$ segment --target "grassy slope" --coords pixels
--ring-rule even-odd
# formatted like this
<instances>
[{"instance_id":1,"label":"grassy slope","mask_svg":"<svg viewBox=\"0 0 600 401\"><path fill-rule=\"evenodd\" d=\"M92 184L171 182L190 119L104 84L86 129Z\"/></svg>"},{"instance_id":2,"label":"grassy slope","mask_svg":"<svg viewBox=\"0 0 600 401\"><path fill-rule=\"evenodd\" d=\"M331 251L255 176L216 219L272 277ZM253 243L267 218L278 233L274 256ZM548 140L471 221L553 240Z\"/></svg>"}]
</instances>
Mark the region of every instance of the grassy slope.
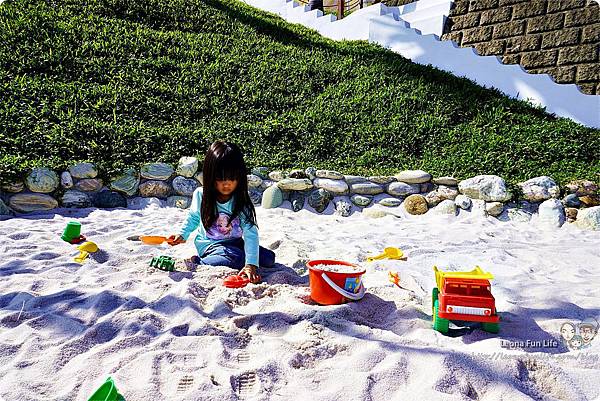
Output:
<instances>
[{"instance_id":1,"label":"grassy slope","mask_svg":"<svg viewBox=\"0 0 600 401\"><path fill-rule=\"evenodd\" d=\"M225 138L242 143L249 164L282 168L315 166L336 168L347 173L374 174L395 172L404 168L422 168L439 175L451 174L463 178L481 173L497 174L514 181L546 174L563 181L572 177L597 179L600 172L600 131L583 127L565 119L557 119L537 109L432 68L417 65L395 54L364 42L340 43L327 40L308 30L246 6L234 0L138 0L38 1L10 0L0 6L0 180L21 174L34 163L61 169L71 161L93 160L109 175L126 166L157 160L175 162L180 155L202 154L213 139Z\"/></svg>"}]
</instances>

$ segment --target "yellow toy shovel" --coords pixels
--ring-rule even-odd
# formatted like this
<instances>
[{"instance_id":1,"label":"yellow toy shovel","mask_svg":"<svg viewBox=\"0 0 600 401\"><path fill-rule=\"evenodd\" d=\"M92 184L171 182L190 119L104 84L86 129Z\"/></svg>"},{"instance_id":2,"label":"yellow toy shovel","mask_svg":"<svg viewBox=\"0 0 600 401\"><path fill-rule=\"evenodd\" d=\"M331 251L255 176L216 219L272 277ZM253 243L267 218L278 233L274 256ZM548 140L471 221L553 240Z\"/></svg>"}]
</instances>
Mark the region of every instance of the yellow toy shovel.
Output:
<instances>
[{"instance_id":1,"label":"yellow toy shovel","mask_svg":"<svg viewBox=\"0 0 600 401\"><path fill-rule=\"evenodd\" d=\"M367 262L371 262L375 260L390 259L395 260L402 259L404 255L403 256L403 252L399 249L394 247L386 247L383 253L379 255L366 258Z\"/></svg>"},{"instance_id":2,"label":"yellow toy shovel","mask_svg":"<svg viewBox=\"0 0 600 401\"><path fill-rule=\"evenodd\" d=\"M90 252L91 253L97 252L99 249L97 245L93 242L89 241L85 242L77 247L77 248L80 252L80 254L74 258L75 261L82 264L88 256Z\"/></svg>"}]
</instances>

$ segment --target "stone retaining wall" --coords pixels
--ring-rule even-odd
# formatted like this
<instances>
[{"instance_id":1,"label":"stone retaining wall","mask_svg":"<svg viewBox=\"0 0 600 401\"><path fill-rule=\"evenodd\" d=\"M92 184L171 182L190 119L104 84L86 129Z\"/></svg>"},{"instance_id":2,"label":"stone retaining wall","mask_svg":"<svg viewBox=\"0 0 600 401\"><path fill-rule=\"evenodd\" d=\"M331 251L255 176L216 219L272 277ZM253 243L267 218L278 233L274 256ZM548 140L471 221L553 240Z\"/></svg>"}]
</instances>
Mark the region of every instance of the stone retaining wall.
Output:
<instances>
[{"instance_id":1,"label":"stone retaining wall","mask_svg":"<svg viewBox=\"0 0 600 401\"><path fill-rule=\"evenodd\" d=\"M565 221L574 222L583 228L600 229L600 197L597 184L590 181L575 181L561 188L549 177L537 177L519 184L515 188L519 195L513 194L503 178L492 175L482 175L459 181L452 177L433 177L426 172L418 170L402 171L393 176L378 176L366 177L346 175L335 171L313 169L285 171L271 171L264 167L257 167L248 175L249 191L252 202L265 208L276 208L286 204L294 211L305 209L318 213L329 211L345 217L358 210L372 217L398 214L400 208L410 214L417 215L429 212L454 215L463 210L507 220L528 221L534 213L539 213L539 220L554 226L561 226ZM176 167L163 163L148 163L139 170L130 169L106 183L99 179L96 167L89 163L79 163L60 173L44 168L33 169L24 181L2 186L0 193L0 215L52 210L59 207L70 208L90 208L141 207L152 203L182 208L189 208L193 191L202 185L202 176L197 158L183 156Z\"/></svg>"},{"instance_id":2,"label":"stone retaining wall","mask_svg":"<svg viewBox=\"0 0 600 401\"><path fill-rule=\"evenodd\" d=\"M454 41L463 47L475 47L480 55L499 55L505 64L521 64L528 72L549 74L558 84L577 84L581 91L587 94L600 94L600 6L597 1L589 0L455 0L442 39Z\"/></svg>"}]
</instances>

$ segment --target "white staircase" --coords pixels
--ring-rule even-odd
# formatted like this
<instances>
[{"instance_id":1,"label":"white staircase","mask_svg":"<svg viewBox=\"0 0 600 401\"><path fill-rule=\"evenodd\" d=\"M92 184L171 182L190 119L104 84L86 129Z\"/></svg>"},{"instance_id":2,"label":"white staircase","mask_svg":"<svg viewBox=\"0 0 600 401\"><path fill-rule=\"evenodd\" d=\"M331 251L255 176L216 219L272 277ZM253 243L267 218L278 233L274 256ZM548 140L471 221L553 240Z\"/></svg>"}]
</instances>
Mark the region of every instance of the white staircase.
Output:
<instances>
[{"instance_id":1,"label":"white staircase","mask_svg":"<svg viewBox=\"0 0 600 401\"><path fill-rule=\"evenodd\" d=\"M373 14L372 7L384 6L385 13L390 13L407 22L409 27L417 30L424 34L434 34L440 37L443 32L444 26L454 0L421 0L417 2L397 7L387 7L381 3L353 12L339 23L351 17L356 23L356 16ZM324 14L319 10L310 11L309 6L294 0L242 0L248 4L266 11L272 12L293 23L299 23L314 29L326 22L330 23L338 20L334 14Z\"/></svg>"},{"instance_id":2,"label":"white staircase","mask_svg":"<svg viewBox=\"0 0 600 401\"><path fill-rule=\"evenodd\" d=\"M442 35L446 21L450 12L453 2L452 0L423 0L416 2L397 7L387 7L390 12L409 24L409 27L417 30L422 34L433 34L439 37Z\"/></svg>"},{"instance_id":3,"label":"white staircase","mask_svg":"<svg viewBox=\"0 0 600 401\"><path fill-rule=\"evenodd\" d=\"M288 21L314 29L324 36L336 40L367 40L389 49L417 63L436 67L461 77L466 77L485 87L494 87L509 96L528 101L546 107L547 111L591 127L600 128L600 96L582 94L575 84L560 85L555 83L547 74L529 74L520 65L505 65L497 56L480 56L471 48L461 48L451 41L439 41L444 25L452 4L451 0L424 0L397 7L388 7L380 3L356 11L341 20L330 14L325 15L319 10L310 11L308 6L292 0L242 0L248 4L279 15Z\"/></svg>"}]
</instances>

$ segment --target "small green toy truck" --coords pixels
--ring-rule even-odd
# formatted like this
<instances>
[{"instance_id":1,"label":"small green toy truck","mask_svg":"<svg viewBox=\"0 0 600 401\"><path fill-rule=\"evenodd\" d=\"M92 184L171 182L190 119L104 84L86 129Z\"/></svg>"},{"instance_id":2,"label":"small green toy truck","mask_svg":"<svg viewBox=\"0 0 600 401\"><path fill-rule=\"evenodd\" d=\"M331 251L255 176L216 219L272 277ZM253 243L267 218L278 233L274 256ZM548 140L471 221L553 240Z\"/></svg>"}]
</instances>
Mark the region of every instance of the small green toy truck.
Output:
<instances>
[{"instance_id":1,"label":"small green toy truck","mask_svg":"<svg viewBox=\"0 0 600 401\"><path fill-rule=\"evenodd\" d=\"M171 257L167 256L156 256L158 257L153 257L149 265L152 267L166 271L167 271L171 272L175 270L175 259Z\"/></svg>"}]
</instances>

